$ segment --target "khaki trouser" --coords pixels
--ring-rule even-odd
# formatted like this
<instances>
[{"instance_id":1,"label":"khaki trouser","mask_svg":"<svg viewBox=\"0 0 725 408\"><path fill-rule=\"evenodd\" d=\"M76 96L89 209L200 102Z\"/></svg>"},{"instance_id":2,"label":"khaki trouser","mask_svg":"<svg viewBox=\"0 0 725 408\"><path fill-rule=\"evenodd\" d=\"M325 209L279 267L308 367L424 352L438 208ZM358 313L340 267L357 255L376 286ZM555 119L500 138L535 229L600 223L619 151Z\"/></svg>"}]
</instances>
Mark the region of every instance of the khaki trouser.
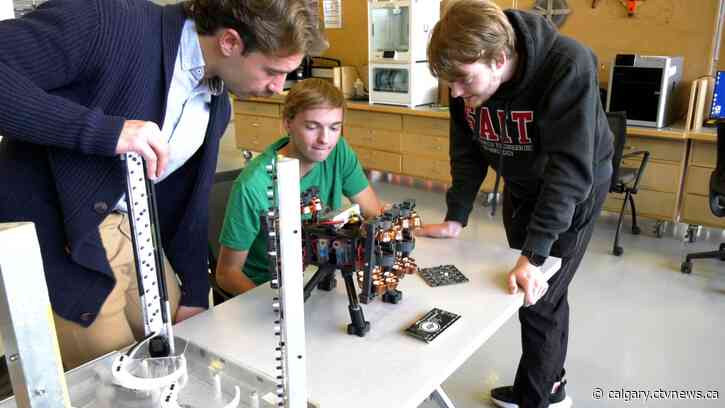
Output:
<instances>
[{"instance_id":1,"label":"khaki trouser","mask_svg":"<svg viewBox=\"0 0 725 408\"><path fill-rule=\"evenodd\" d=\"M94 322L87 328L54 314L54 318L63 362L65 369L71 369L114 350L119 350L133 343L144 336L143 317L139 299L138 286L129 224L127 215L122 213L112 213L99 226L100 236L116 280L116 285L102 306ZM175 316L180 296L179 284L168 260L164 257L164 265L169 298L172 315ZM76 297L84 294L71 294Z\"/></svg>"}]
</instances>

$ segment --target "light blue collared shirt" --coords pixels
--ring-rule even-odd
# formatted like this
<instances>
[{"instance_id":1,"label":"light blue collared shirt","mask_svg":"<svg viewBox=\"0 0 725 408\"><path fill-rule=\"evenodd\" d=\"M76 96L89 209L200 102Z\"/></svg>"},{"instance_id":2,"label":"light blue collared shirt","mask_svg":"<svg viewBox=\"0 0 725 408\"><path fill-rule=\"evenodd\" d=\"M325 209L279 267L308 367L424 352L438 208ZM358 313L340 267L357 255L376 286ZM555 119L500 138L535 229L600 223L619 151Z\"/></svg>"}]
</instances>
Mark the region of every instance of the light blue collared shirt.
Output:
<instances>
[{"instance_id":1,"label":"light blue collared shirt","mask_svg":"<svg viewBox=\"0 0 725 408\"><path fill-rule=\"evenodd\" d=\"M186 163L203 144L209 120L209 113L211 98L222 93L223 83L219 78L205 79L205 62L194 22L187 19L183 27L171 82L167 98L167 103L164 120L161 129L162 137L169 143L169 159L165 171L155 182L160 182ZM124 195L116 206L116 210L127 212Z\"/></svg>"},{"instance_id":2,"label":"light blue collared shirt","mask_svg":"<svg viewBox=\"0 0 725 408\"><path fill-rule=\"evenodd\" d=\"M197 32L193 20L187 20L184 25L169 92L164 120L161 130L163 137L169 142L169 161L166 169L157 182L162 180L179 168L199 149L204 140L209 120L209 109L212 96L221 94L223 86L219 79L204 79L205 69L205 63Z\"/></svg>"}]
</instances>

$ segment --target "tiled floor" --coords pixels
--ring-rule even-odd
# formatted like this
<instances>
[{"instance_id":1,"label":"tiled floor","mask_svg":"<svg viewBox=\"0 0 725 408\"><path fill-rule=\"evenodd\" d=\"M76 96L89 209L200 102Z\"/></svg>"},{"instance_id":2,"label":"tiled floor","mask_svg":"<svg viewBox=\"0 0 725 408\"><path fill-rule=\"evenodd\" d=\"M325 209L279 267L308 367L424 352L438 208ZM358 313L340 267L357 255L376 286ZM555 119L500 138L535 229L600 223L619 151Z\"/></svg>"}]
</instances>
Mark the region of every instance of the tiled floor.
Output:
<instances>
[{"instance_id":1,"label":"tiled floor","mask_svg":"<svg viewBox=\"0 0 725 408\"><path fill-rule=\"evenodd\" d=\"M678 270L684 251L712 250L725 238L723 231L703 229L696 243L685 246L681 239L685 226L668 224L664 238L653 237L654 221L641 219L642 234L637 237L625 232L622 241L625 252L622 257L611 256L611 247L616 221L614 214L604 214L599 222L587 255L570 288L571 319L570 342L567 364L568 392L577 407L725 407L725 262L714 260L695 261L693 275L683 275ZM489 407L488 392L490 388L511 383L521 351L518 319L511 319L442 385L458 408ZM444 196L440 188L418 183L417 188L399 184L402 178L392 177L390 183L385 180L374 181L373 186L385 201L392 202L413 197L425 222L439 222L445 210ZM687 399L673 400L648 400L632 397L634 391L649 391L659 396L662 391L718 391L721 399L707 401ZM490 218L485 207L478 205L473 213L470 228L484 228L494 239L505 240L500 215ZM236 167L241 160L232 144L226 143L219 169ZM595 400L592 395L598 387L604 391L605 399ZM615 400L618 394L631 400ZM429 401L420 407L433 407Z\"/></svg>"}]
</instances>

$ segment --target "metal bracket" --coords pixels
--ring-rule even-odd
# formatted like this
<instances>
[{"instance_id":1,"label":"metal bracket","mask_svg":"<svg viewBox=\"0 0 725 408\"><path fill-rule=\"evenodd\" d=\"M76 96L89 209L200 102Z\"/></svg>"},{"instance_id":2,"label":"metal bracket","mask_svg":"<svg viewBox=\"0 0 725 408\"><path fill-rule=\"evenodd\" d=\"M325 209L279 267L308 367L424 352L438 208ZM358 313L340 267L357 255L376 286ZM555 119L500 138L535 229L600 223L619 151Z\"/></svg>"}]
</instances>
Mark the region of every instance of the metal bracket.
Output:
<instances>
[{"instance_id":1,"label":"metal bracket","mask_svg":"<svg viewBox=\"0 0 725 408\"><path fill-rule=\"evenodd\" d=\"M266 169L274 181L268 192L270 207L266 220L268 231L268 249L270 257L270 264L273 269L271 285L279 290L278 296L273 299L273 308L276 313L275 334L280 339L277 348L277 368L280 372L277 390L278 406L288 408L300 408L307 407L306 364L306 354L304 320L304 295L302 249L302 230L300 210L299 160L290 158L280 158L274 160Z\"/></svg>"},{"instance_id":2,"label":"metal bracket","mask_svg":"<svg viewBox=\"0 0 725 408\"><path fill-rule=\"evenodd\" d=\"M167 339L171 353L174 354L174 342L170 308L165 280L162 248L159 228L156 224L158 220L153 183L147 180L144 162L140 155L136 153L126 153L124 157L127 170L127 191L126 196L137 274L139 293L143 313L145 334L163 334Z\"/></svg>"},{"instance_id":3,"label":"metal bracket","mask_svg":"<svg viewBox=\"0 0 725 408\"><path fill-rule=\"evenodd\" d=\"M443 390L440 384L430 395L430 399L438 404L442 408L456 408L452 402L448 396Z\"/></svg>"}]
</instances>

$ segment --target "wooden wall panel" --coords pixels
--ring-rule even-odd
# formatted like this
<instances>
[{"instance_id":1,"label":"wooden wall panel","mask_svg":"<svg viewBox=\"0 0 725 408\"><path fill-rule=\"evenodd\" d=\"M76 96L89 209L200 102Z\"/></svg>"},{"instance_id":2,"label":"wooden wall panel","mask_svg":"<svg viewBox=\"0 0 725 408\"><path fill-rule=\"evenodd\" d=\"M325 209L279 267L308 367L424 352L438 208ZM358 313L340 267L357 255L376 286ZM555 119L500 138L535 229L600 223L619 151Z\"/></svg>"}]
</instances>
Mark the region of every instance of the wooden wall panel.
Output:
<instances>
[{"instance_id":1,"label":"wooden wall panel","mask_svg":"<svg viewBox=\"0 0 725 408\"><path fill-rule=\"evenodd\" d=\"M686 111L691 81L709 73L712 56L712 42L719 0L648 0L640 2L635 17L628 17L625 8L619 0L600 0L597 8L591 9L591 0L568 0L573 12L561 30L563 34L573 37L592 48L597 55L600 63L600 81L603 85L608 83L611 64L616 53L635 53L643 55L661 55L684 56L683 80L677 92L677 101L675 107L682 115Z\"/></svg>"},{"instance_id":2,"label":"wooden wall panel","mask_svg":"<svg viewBox=\"0 0 725 408\"><path fill-rule=\"evenodd\" d=\"M341 29L326 29L325 32L327 38L330 43L330 47L324 54L324 56L340 59L343 65L352 65L360 67L367 64L368 34L367 29L367 0L342 0L343 25ZM515 7L518 0L493 0L502 7L507 8ZM322 1L320 0L320 5L319 9L322 16Z\"/></svg>"},{"instance_id":3,"label":"wooden wall panel","mask_svg":"<svg viewBox=\"0 0 725 408\"><path fill-rule=\"evenodd\" d=\"M367 64L368 35L367 28L367 0L342 0L342 29L326 29L325 33L331 47L322 55L329 57L340 59L343 65L363 66ZM322 11L322 0L320 0L320 14Z\"/></svg>"},{"instance_id":4,"label":"wooden wall panel","mask_svg":"<svg viewBox=\"0 0 725 408\"><path fill-rule=\"evenodd\" d=\"M569 5L573 12L560 31L582 42L594 50L603 66L602 71L607 74L600 79L604 82L608 81L609 67L616 53L636 53L644 55L680 55L684 57L685 65L684 79L688 82L707 73L712 55L711 46L719 0L647 0L640 2L635 17L627 17L626 9L619 0L600 0L597 8L591 8L592 0L568 0ZM519 7L527 9L533 5L534 0L518 0Z\"/></svg>"},{"instance_id":5,"label":"wooden wall panel","mask_svg":"<svg viewBox=\"0 0 725 408\"><path fill-rule=\"evenodd\" d=\"M573 12L562 28L562 32L586 44L594 50L600 61L600 79L603 84L608 82L609 67L616 53L638 53L644 55L682 55L685 61L684 84L708 73L712 54L712 43L719 0L645 0L640 3L635 17L627 17L626 10L619 0L600 0L597 8L591 8L592 0L568 0L569 5ZM342 0L343 14L343 28L325 30L331 46L325 55L341 59L343 64L360 66L367 63L367 0ZM528 9L534 4L534 0L495 0L500 6ZM723 47L719 64L725 70L725 47ZM686 103L687 92L682 92L682 100Z\"/></svg>"}]
</instances>

